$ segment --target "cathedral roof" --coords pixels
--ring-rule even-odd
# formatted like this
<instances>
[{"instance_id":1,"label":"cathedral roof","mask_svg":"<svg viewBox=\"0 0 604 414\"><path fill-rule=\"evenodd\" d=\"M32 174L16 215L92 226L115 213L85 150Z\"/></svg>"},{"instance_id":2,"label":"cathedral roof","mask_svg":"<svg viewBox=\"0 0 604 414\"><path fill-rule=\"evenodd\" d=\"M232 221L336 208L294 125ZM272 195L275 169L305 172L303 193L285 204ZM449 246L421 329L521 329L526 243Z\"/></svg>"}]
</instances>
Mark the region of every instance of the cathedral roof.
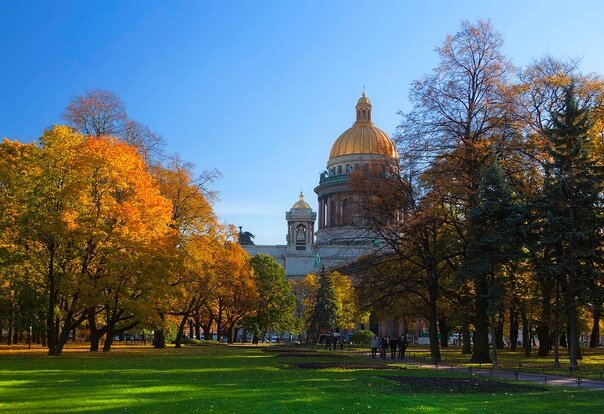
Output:
<instances>
[{"instance_id":1,"label":"cathedral roof","mask_svg":"<svg viewBox=\"0 0 604 414\"><path fill-rule=\"evenodd\" d=\"M338 137L332 146L329 159L333 159L342 156L361 154L382 155L391 158L397 158L397 153L394 144L385 133L371 122L371 113L372 105L364 92L358 101L356 107L356 121L353 126Z\"/></svg>"},{"instance_id":2,"label":"cathedral roof","mask_svg":"<svg viewBox=\"0 0 604 414\"><path fill-rule=\"evenodd\" d=\"M311 209L310 205L304 201L304 196L302 192L301 192L299 196L299 200L294 204L292 208L295 209Z\"/></svg>"}]
</instances>

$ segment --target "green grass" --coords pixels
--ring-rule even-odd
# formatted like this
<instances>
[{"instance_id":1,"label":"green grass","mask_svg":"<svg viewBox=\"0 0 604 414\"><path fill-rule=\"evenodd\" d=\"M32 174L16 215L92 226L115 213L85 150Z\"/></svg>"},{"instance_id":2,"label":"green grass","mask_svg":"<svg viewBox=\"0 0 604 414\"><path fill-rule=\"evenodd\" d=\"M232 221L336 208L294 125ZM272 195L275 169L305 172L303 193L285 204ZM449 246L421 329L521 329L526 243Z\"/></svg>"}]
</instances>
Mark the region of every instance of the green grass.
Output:
<instances>
[{"instance_id":1,"label":"green grass","mask_svg":"<svg viewBox=\"0 0 604 414\"><path fill-rule=\"evenodd\" d=\"M600 391L548 387L550 391L509 394L462 394L410 392L395 382L382 378L388 375L408 376L457 375L444 372L411 368L393 371L324 369L297 369L290 365L296 362L352 362L369 362L365 357L342 360L323 358L285 358L257 349L218 346L157 350L146 348L119 348L109 354L92 354L68 349L62 357L54 358L44 356L39 353L5 352L0 353L0 413L164 413L213 412L228 413L251 412L274 413L331 413L335 412L360 413L368 412L393 413L529 413L548 412L563 413L586 412L604 412L604 394Z\"/></svg>"},{"instance_id":2,"label":"green grass","mask_svg":"<svg viewBox=\"0 0 604 414\"><path fill-rule=\"evenodd\" d=\"M570 376L568 368L569 362L566 349L560 348L560 368L554 368L554 362L553 353L546 357L540 357L536 356L537 350L533 349L532 356L528 358L524 356L523 350L520 348L515 353L508 350L498 350L498 368L512 371L516 370L547 375L555 375ZM587 348L582 349L583 359L579 361L580 370L573 372L573 376L600 380L604 379L604 349L592 349ZM479 365L470 363L470 355L462 355L459 347L441 348L442 364L469 366L475 367ZM430 361L430 350L426 347L411 346L408 350L410 356L420 361ZM490 364L482 364L483 367L490 367Z\"/></svg>"}]
</instances>

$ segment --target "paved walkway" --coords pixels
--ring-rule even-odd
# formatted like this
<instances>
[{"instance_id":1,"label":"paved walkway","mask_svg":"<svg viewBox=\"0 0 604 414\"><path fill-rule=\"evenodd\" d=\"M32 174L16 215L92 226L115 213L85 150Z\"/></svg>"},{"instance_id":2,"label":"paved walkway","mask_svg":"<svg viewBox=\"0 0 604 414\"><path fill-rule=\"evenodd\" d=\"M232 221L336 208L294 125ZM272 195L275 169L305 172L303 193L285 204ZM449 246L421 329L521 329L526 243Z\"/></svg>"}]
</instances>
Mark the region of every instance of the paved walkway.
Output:
<instances>
[{"instance_id":1,"label":"paved walkway","mask_svg":"<svg viewBox=\"0 0 604 414\"><path fill-rule=\"evenodd\" d=\"M502 380L515 381L516 380L541 384L587 389L604 391L604 381L589 379L583 379L576 377L571 377L541 374L518 371L496 370L489 368L468 368L443 364L436 365L431 363L421 362L412 358L407 357L404 361L397 359L393 361L401 362L427 369L432 369L476 375L484 377L491 377ZM377 360L387 362L393 360L389 357L384 360L378 358ZM365 355L371 358L370 354L365 353Z\"/></svg>"}]
</instances>

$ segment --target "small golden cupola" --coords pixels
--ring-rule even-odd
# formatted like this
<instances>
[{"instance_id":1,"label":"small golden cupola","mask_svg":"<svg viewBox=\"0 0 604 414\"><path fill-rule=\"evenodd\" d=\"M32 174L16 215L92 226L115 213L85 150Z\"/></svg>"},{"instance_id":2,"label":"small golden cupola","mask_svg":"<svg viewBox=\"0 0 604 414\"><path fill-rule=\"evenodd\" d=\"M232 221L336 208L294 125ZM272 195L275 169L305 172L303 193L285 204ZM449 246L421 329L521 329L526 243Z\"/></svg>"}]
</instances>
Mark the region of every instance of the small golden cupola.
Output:
<instances>
[{"instance_id":1,"label":"small golden cupola","mask_svg":"<svg viewBox=\"0 0 604 414\"><path fill-rule=\"evenodd\" d=\"M356 105L356 124L371 124L371 112L372 106L370 100L366 96L364 90L362 95L359 99Z\"/></svg>"},{"instance_id":2,"label":"small golden cupola","mask_svg":"<svg viewBox=\"0 0 604 414\"><path fill-rule=\"evenodd\" d=\"M294 204L292 208L295 209L311 209L310 205L304 201L304 196L302 192L300 192L299 196L299 200Z\"/></svg>"}]
</instances>

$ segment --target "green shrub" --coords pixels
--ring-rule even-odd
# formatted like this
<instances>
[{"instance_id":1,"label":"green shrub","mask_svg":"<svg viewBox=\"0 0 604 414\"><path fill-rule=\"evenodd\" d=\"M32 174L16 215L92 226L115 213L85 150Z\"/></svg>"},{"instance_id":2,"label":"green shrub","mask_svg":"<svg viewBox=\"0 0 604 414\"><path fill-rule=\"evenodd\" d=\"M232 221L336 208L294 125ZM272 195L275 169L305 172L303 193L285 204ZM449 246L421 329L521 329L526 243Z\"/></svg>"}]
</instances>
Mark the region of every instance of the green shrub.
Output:
<instances>
[{"instance_id":1,"label":"green shrub","mask_svg":"<svg viewBox=\"0 0 604 414\"><path fill-rule=\"evenodd\" d=\"M351 338L351 343L356 344L369 345L371 341L371 340L375 335L374 333L368 330L359 330L354 333Z\"/></svg>"},{"instance_id":2,"label":"green shrub","mask_svg":"<svg viewBox=\"0 0 604 414\"><path fill-rule=\"evenodd\" d=\"M212 340L204 340L192 339L188 339L184 341L184 344L191 346L201 346L216 345L220 345L220 342Z\"/></svg>"}]
</instances>

